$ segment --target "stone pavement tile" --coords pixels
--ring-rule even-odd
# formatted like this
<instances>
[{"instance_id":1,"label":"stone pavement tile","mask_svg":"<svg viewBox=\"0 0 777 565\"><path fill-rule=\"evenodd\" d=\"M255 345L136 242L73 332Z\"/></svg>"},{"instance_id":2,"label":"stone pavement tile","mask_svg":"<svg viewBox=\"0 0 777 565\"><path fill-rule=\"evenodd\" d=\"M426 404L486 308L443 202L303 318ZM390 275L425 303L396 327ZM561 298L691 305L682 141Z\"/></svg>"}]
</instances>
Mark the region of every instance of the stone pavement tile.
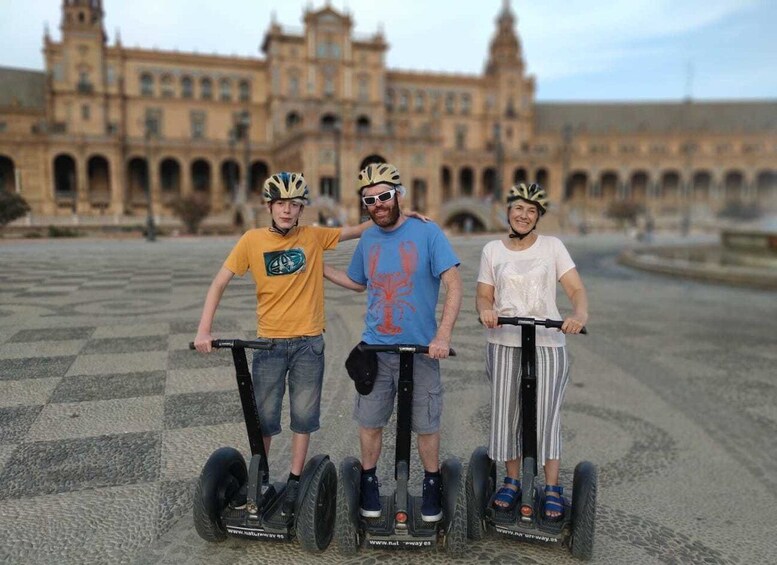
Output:
<instances>
[{"instance_id":1,"label":"stone pavement tile","mask_svg":"<svg viewBox=\"0 0 777 565\"><path fill-rule=\"evenodd\" d=\"M143 432L46 442L21 443L11 456L0 474L0 499L27 497L154 481L159 477L161 438L159 432Z\"/></svg>"},{"instance_id":2,"label":"stone pavement tile","mask_svg":"<svg viewBox=\"0 0 777 565\"><path fill-rule=\"evenodd\" d=\"M170 323L170 334L185 334L195 336L200 318L193 318L190 320L178 320ZM241 328L239 322L234 319L222 317L214 321L212 330L214 334L218 333L224 335L230 331L239 331Z\"/></svg>"},{"instance_id":3,"label":"stone pavement tile","mask_svg":"<svg viewBox=\"0 0 777 565\"><path fill-rule=\"evenodd\" d=\"M14 343L21 342L50 341L67 341L84 339L88 339L95 330L95 327L69 327L67 328L46 328L21 330L15 333L9 341Z\"/></svg>"},{"instance_id":4,"label":"stone pavement tile","mask_svg":"<svg viewBox=\"0 0 777 565\"><path fill-rule=\"evenodd\" d=\"M197 481L196 477L182 480L169 480L160 481L159 486L159 502L158 504L159 514L157 518L157 529L156 536L160 537L166 533L178 520L182 518L191 520L193 495Z\"/></svg>"},{"instance_id":5,"label":"stone pavement tile","mask_svg":"<svg viewBox=\"0 0 777 565\"><path fill-rule=\"evenodd\" d=\"M167 430L186 427L199 426L207 426L224 423L243 422L242 410L238 394L233 391L223 391L220 392L194 393L171 395L165 397L164 414L164 426Z\"/></svg>"},{"instance_id":6,"label":"stone pavement tile","mask_svg":"<svg viewBox=\"0 0 777 565\"><path fill-rule=\"evenodd\" d=\"M49 402L56 403L90 401L151 396L163 394L165 389L165 371L151 371L122 374L100 375L82 375L63 377L49 398Z\"/></svg>"},{"instance_id":7,"label":"stone pavement tile","mask_svg":"<svg viewBox=\"0 0 777 565\"><path fill-rule=\"evenodd\" d=\"M168 294L172 293L173 289L170 285L158 286L150 286L146 285L140 286L135 286L131 284L124 292L132 294L153 295L157 295Z\"/></svg>"},{"instance_id":8,"label":"stone pavement tile","mask_svg":"<svg viewBox=\"0 0 777 565\"><path fill-rule=\"evenodd\" d=\"M207 460L214 451L222 447L229 446L239 450L246 457L251 455L245 426L242 420L238 423L233 423L168 430L163 433L161 478L165 480L180 480L198 477Z\"/></svg>"},{"instance_id":9,"label":"stone pavement tile","mask_svg":"<svg viewBox=\"0 0 777 565\"><path fill-rule=\"evenodd\" d=\"M99 326L94 333L92 339L115 338L123 338L143 336L163 335L167 335L169 331L169 324L165 322L152 322L154 323L131 324L126 324Z\"/></svg>"},{"instance_id":10,"label":"stone pavement tile","mask_svg":"<svg viewBox=\"0 0 777 565\"><path fill-rule=\"evenodd\" d=\"M10 458L18 446L17 444L10 444L6 445L0 445L0 473L1 473L6 463Z\"/></svg>"},{"instance_id":11,"label":"stone pavement tile","mask_svg":"<svg viewBox=\"0 0 777 565\"><path fill-rule=\"evenodd\" d=\"M236 390L237 385L233 367L212 367L214 368L175 370L168 370L167 375L165 393L169 395L196 392L206 392L226 390Z\"/></svg>"},{"instance_id":12,"label":"stone pavement tile","mask_svg":"<svg viewBox=\"0 0 777 565\"><path fill-rule=\"evenodd\" d=\"M169 361L168 368L172 370L215 368L223 368L234 367L231 354L230 352L225 350L214 352L208 355L200 354L194 351L186 349L187 350L173 350L169 352Z\"/></svg>"},{"instance_id":13,"label":"stone pavement tile","mask_svg":"<svg viewBox=\"0 0 777 565\"><path fill-rule=\"evenodd\" d=\"M47 441L124 433L144 432L161 429L164 403L162 395L149 397L116 399L99 401L57 404L46 405L35 423L29 430L25 441Z\"/></svg>"},{"instance_id":14,"label":"stone pavement tile","mask_svg":"<svg viewBox=\"0 0 777 565\"><path fill-rule=\"evenodd\" d=\"M78 285L37 285L34 291L29 291L21 293L22 296L34 296L57 295L66 295L78 290Z\"/></svg>"},{"instance_id":15,"label":"stone pavement tile","mask_svg":"<svg viewBox=\"0 0 777 565\"><path fill-rule=\"evenodd\" d=\"M0 381L0 407L14 406L19 405L41 405L46 404L52 392L60 381L60 377L52 378Z\"/></svg>"},{"instance_id":16,"label":"stone pavement tile","mask_svg":"<svg viewBox=\"0 0 777 565\"><path fill-rule=\"evenodd\" d=\"M23 440L30 430L43 407L39 406L13 406L0 408L0 444L18 443Z\"/></svg>"},{"instance_id":17,"label":"stone pavement tile","mask_svg":"<svg viewBox=\"0 0 777 565\"><path fill-rule=\"evenodd\" d=\"M0 345L0 359L12 359L40 357L48 357L72 355L77 355L84 346L85 340L79 340L61 341L51 341L19 342Z\"/></svg>"},{"instance_id":18,"label":"stone pavement tile","mask_svg":"<svg viewBox=\"0 0 777 565\"><path fill-rule=\"evenodd\" d=\"M75 356L57 356L52 357L21 359L0 359L0 381L5 380L33 379L38 378L48 378L64 376L73 363L76 358Z\"/></svg>"},{"instance_id":19,"label":"stone pavement tile","mask_svg":"<svg viewBox=\"0 0 777 565\"><path fill-rule=\"evenodd\" d=\"M118 281L112 279L102 280L97 280L89 280L82 283L80 288L83 290L89 289L100 290L116 290L124 288L126 285L126 283Z\"/></svg>"},{"instance_id":20,"label":"stone pavement tile","mask_svg":"<svg viewBox=\"0 0 777 565\"><path fill-rule=\"evenodd\" d=\"M131 563L136 553L151 544L157 535L156 513L148 510L157 506L160 495L158 482L122 486L16 500L12 499L0 502L0 515L14 516L13 520L5 520L0 561L7 563L42 564L65 563Z\"/></svg>"},{"instance_id":21,"label":"stone pavement tile","mask_svg":"<svg viewBox=\"0 0 777 565\"><path fill-rule=\"evenodd\" d=\"M152 352L146 352L107 354L79 355L66 374L70 376L77 375L113 374L131 371L141 372L146 371L165 370L167 365L167 351Z\"/></svg>"},{"instance_id":22,"label":"stone pavement tile","mask_svg":"<svg viewBox=\"0 0 777 565\"><path fill-rule=\"evenodd\" d=\"M760 406L749 408L750 412L760 417L769 421L776 430L777 428L777 406L773 404Z\"/></svg>"},{"instance_id":23,"label":"stone pavement tile","mask_svg":"<svg viewBox=\"0 0 777 565\"><path fill-rule=\"evenodd\" d=\"M112 353L130 353L142 351L158 351L167 350L168 342L166 335L151 335L144 336L113 338L106 338L92 339L88 341L81 352L83 354Z\"/></svg>"}]
</instances>

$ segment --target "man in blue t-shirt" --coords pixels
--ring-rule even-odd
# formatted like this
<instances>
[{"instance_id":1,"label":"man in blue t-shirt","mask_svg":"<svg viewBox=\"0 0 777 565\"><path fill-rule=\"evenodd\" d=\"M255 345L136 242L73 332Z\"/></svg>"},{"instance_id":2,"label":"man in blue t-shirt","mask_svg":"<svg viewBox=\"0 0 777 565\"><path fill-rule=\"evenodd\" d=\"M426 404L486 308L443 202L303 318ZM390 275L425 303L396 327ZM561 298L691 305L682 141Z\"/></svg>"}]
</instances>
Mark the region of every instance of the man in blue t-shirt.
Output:
<instances>
[{"instance_id":1,"label":"man in blue t-shirt","mask_svg":"<svg viewBox=\"0 0 777 565\"><path fill-rule=\"evenodd\" d=\"M443 390L440 377L439 360L449 355L452 331L460 308L462 291L458 266L460 262L449 242L437 225L404 216L399 208L398 193L404 192L398 171L392 164L370 164L359 175L360 197L375 225L364 232L356 248L347 273L325 266L325 277L341 286L360 291L367 289L367 309L362 340L369 344L420 344L429 346L429 355L416 355L414 361L412 429L416 432L419 454L425 470L423 488L422 519L428 523L442 519L439 461L440 427ZM382 432L393 411L399 371L399 354L378 353L378 374L372 390L368 395L356 394L353 418L359 423L362 467L360 513L366 517L378 517L382 513L376 470L382 447ZM436 320L436 308L441 281L445 289L445 301L439 327Z\"/></svg>"}]
</instances>

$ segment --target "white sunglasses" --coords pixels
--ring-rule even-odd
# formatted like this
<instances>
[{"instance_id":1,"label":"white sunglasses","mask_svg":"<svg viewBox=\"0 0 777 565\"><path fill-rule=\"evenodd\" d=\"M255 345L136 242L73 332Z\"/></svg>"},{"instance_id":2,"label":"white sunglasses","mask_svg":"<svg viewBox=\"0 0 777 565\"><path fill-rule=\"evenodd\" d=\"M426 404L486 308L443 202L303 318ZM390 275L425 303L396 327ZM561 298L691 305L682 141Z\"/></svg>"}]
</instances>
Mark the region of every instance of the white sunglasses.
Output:
<instances>
[{"instance_id":1,"label":"white sunglasses","mask_svg":"<svg viewBox=\"0 0 777 565\"><path fill-rule=\"evenodd\" d=\"M375 205L378 201L383 202L388 201L393 198L396 192L396 188L392 188L388 190L377 195L371 196L363 196L362 201L365 206L371 206Z\"/></svg>"}]
</instances>

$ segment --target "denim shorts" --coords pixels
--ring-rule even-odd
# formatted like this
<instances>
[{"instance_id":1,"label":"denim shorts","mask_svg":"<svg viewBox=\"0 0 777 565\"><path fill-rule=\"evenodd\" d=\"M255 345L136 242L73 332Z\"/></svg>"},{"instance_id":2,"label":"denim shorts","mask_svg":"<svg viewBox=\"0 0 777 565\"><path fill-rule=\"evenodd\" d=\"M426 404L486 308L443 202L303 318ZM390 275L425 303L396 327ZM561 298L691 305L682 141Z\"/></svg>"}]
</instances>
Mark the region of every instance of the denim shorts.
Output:
<instances>
[{"instance_id":1,"label":"denim shorts","mask_svg":"<svg viewBox=\"0 0 777 565\"><path fill-rule=\"evenodd\" d=\"M274 344L273 348L268 350L254 350L252 372L256 400L263 436L272 436L281 433L281 410L286 387L287 374L290 403L290 427L293 432L304 434L311 433L319 429L321 393L324 373L324 351L325 347L323 335L288 338L276 338L266 339Z\"/></svg>"},{"instance_id":2,"label":"denim shorts","mask_svg":"<svg viewBox=\"0 0 777 565\"><path fill-rule=\"evenodd\" d=\"M415 354L414 359L412 422L412 431L419 434L429 434L439 431L443 404L443 389L440 376L439 361L422 354ZM399 374L400 355L392 353L378 353L378 372L372 392L368 395L356 394L354 406L354 418L363 428L384 428L388 423L394 410Z\"/></svg>"}]
</instances>

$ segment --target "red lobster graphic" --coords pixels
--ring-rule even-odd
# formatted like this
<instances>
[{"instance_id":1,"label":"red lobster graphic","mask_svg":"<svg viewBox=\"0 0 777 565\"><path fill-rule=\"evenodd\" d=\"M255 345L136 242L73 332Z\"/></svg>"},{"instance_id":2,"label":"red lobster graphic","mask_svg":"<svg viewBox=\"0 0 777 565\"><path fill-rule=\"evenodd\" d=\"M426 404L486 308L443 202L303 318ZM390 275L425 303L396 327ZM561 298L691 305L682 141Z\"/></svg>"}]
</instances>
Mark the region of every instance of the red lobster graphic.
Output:
<instances>
[{"instance_id":1,"label":"red lobster graphic","mask_svg":"<svg viewBox=\"0 0 777 565\"><path fill-rule=\"evenodd\" d=\"M402 271L391 273L377 273L377 269L381 250L378 244L372 245L369 252L369 283L375 294L376 299L371 308L380 319L382 310L383 321L377 328L378 332L384 334L395 335L402 332L402 328L394 325L394 310L398 309L398 319L402 319L405 308L415 312L415 307L410 303L402 298L411 294L413 290L411 278L417 268L418 254L415 244L411 241L401 242L399 247L400 259Z\"/></svg>"}]
</instances>

